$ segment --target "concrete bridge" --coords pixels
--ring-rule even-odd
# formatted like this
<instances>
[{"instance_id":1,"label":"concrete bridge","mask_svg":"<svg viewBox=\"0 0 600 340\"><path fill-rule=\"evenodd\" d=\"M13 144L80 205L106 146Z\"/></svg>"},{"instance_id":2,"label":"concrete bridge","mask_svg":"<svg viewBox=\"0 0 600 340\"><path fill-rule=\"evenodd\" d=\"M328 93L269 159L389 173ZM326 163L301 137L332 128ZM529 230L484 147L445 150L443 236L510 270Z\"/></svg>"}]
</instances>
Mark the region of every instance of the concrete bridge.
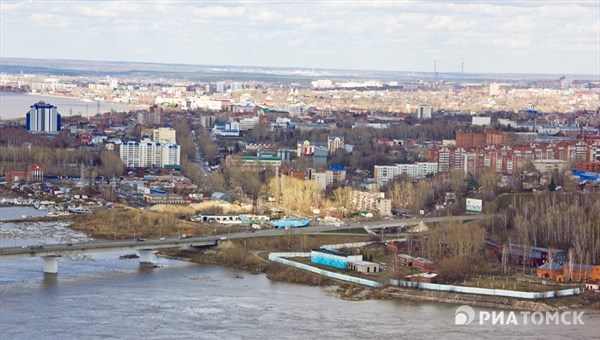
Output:
<instances>
[{"instance_id":1,"label":"concrete bridge","mask_svg":"<svg viewBox=\"0 0 600 340\"><path fill-rule=\"evenodd\" d=\"M339 225L319 225L311 227L286 229L270 229L221 235L199 237L181 238L155 239L140 241L110 241L60 244L38 245L19 247L8 247L0 249L0 260L33 257L41 257L44 261L44 273L58 274L58 259L62 256L73 254L135 250L139 251L139 260L141 264L154 264L156 249L175 248L186 248L190 247L197 248L215 246L220 242L229 239L240 239L256 237L273 237L294 234L308 234L336 230L343 231L344 229L361 228L365 227L373 231L404 227L418 224L422 221L425 223L455 221L481 220L493 217L490 215L464 215L462 216L452 216L388 220L371 222L347 223Z\"/></svg>"},{"instance_id":2,"label":"concrete bridge","mask_svg":"<svg viewBox=\"0 0 600 340\"><path fill-rule=\"evenodd\" d=\"M0 252L0 260L33 257L41 257L44 261L44 273L54 274L58 273L58 259L63 256L73 254L106 252L132 250L137 250L139 253L139 259L141 264L153 264L155 261L155 254L157 249L172 248L183 248L192 247L197 248L217 245L220 237L214 236L210 237L176 238L154 240L89 242L81 243L53 244L3 248Z\"/></svg>"}]
</instances>

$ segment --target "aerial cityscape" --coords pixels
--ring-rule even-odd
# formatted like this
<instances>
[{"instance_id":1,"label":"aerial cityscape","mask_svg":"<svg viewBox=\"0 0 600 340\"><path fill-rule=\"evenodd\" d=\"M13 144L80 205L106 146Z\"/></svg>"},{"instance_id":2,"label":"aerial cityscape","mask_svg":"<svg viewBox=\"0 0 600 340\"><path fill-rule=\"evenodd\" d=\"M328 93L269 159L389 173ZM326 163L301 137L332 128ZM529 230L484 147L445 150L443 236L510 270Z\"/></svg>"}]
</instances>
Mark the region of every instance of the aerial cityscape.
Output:
<instances>
[{"instance_id":1,"label":"aerial cityscape","mask_svg":"<svg viewBox=\"0 0 600 340\"><path fill-rule=\"evenodd\" d=\"M1 339L192 338L206 339L257 338L402 338L428 336L447 338L597 338L600 324L600 6L597 1L409 1L221 2L155 1L24 2L3 0L0 4L0 331Z\"/></svg>"}]
</instances>

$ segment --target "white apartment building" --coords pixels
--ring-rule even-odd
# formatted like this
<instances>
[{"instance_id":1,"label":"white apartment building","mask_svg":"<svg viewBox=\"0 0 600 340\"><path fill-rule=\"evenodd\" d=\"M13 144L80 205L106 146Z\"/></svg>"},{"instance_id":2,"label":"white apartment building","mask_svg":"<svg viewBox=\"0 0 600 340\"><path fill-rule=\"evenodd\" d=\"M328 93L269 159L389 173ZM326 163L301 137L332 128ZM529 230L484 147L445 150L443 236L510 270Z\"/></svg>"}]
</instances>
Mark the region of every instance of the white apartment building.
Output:
<instances>
[{"instance_id":1,"label":"white apartment building","mask_svg":"<svg viewBox=\"0 0 600 340\"><path fill-rule=\"evenodd\" d=\"M333 185L338 186L346 179L346 170L329 170L322 172L311 172L311 179L317 182L322 190L325 190L329 186Z\"/></svg>"},{"instance_id":2,"label":"white apartment building","mask_svg":"<svg viewBox=\"0 0 600 340\"><path fill-rule=\"evenodd\" d=\"M433 109L431 106L421 105L417 107L417 118L420 119L428 119L432 117L432 113Z\"/></svg>"},{"instance_id":3,"label":"white apartment building","mask_svg":"<svg viewBox=\"0 0 600 340\"><path fill-rule=\"evenodd\" d=\"M385 199L385 192L366 192L354 190L351 193L351 201L355 209L360 210L368 210L372 212L377 212L381 216L392 216L391 210L392 206L391 199Z\"/></svg>"},{"instance_id":4,"label":"white apartment building","mask_svg":"<svg viewBox=\"0 0 600 340\"><path fill-rule=\"evenodd\" d=\"M176 144L177 143L176 138L176 130L172 128L164 127L160 127L162 128L154 129L152 131L152 141L158 143Z\"/></svg>"},{"instance_id":5,"label":"white apartment building","mask_svg":"<svg viewBox=\"0 0 600 340\"><path fill-rule=\"evenodd\" d=\"M125 167L178 167L180 164L180 146L177 144L150 142L140 142L130 141L128 142L123 142L120 147L120 157Z\"/></svg>"},{"instance_id":6,"label":"white apartment building","mask_svg":"<svg viewBox=\"0 0 600 340\"><path fill-rule=\"evenodd\" d=\"M424 178L428 174L434 174L438 172L438 164L430 162L419 162L421 163L409 164L398 164L391 166L374 166L374 180L378 186L383 187L387 185L393 178L402 174L406 174L412 178L417 179Z\"/></svg>"}]
</instances>

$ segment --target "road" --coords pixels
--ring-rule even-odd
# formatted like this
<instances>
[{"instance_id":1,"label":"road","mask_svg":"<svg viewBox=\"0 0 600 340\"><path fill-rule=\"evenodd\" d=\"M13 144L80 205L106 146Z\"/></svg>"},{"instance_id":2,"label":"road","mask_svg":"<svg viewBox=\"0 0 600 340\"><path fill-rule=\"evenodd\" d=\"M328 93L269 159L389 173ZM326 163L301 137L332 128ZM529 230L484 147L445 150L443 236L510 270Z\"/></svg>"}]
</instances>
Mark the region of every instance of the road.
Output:
<instances>
[{"instance_id":1,"label":"road","mask_svg":"<svg viewBox=\"0 0 600 340\"><path fill-rule=\"evenodd\" d=\"M438 217L415 219L402 219L370 222L342 224L338 228L334 225L321 225L310 227L286 229L270 229L235 233L231 234L183 238L169 238L162 240L157 239L142 241L107 241L65 244L55 244L39 246L13 247L5 247L0 250L0 259L62 255L80 253L91 253L121 250L161 249L166 248L214 245L219 242L229 239L238 239L258 237L271 237L300 234L308 234L334 230L340 230L356 228L367 226L374 229L383 228L390 228L409 225L415 225L421 222L427 223L463 220L461 221L487 219L492 215L462 215L464 216Z\"/></svg>"},{"instance_id":2,"label":"road","mask_svg":"<svg viewBox=\"0 0 600 340\"><path fill-rule=\"evenodd\" d=\"M202 176L206 176L210 174L211 170L203 156L200 150L197 139L196 132L192 130L192 139L196 150L194 163L197 163L200 169Z\"/></svg>"}]
</instances>

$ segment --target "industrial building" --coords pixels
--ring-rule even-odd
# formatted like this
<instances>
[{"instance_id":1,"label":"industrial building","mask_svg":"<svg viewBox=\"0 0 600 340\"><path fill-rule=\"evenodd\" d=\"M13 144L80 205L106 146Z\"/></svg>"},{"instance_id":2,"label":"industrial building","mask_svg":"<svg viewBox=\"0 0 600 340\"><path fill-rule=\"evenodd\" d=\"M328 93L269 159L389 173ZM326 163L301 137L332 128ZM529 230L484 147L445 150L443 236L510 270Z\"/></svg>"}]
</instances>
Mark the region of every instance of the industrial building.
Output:
<instances>
[{"instance_id":1,"label":"industrial building","mask_svg":"<svg viewBox=\"0 0 600 340\"><path fill-rule=\"evenodd\" d=\"M340 269L347 269L349 261L356 261L354 262L362 261L362 255L353 255L350 253L325 249L316 249L311 251L310 257L312 263L323 265Z\"/></svg>"},{"instance_id":2,"label":"industrial building","mask_svg":"<svg viewBox=\"0 0 600 340\"><path fill-rule=\"evenodd\" d=\"M370 262L366 261L354 261L349 263L349 267L348 269L358 272L363 273L375 273L381 271L381 266L377 263Z\"/></svg>"},{"instance_id":3,"label":"industrial building","mask_svg":"<svg viewBox=\"0 0 600 340\"><path fill-rule=\"evenodd\" d=\"M573 281L585 281L600 282L600 265L566 264L562 265L559 263L552 263L548 262L536 268L536 276L542 278L555 280L560 282Z\"/></svg>"},{"instance_id":4,"label":"industrial building","mask_svg":"<svg viewBox=\"0 0 600 340\"><path fill-rule=\"evenodd\" d=\"M351 270L363 273L375 273L381 271L381 266L377 263L363 261L362 255L353 255L350 253L321 248L321 249L312 250L310 254L311 262L312 263L318 264L344 270Z\"/></svg>"}]
</instances>

